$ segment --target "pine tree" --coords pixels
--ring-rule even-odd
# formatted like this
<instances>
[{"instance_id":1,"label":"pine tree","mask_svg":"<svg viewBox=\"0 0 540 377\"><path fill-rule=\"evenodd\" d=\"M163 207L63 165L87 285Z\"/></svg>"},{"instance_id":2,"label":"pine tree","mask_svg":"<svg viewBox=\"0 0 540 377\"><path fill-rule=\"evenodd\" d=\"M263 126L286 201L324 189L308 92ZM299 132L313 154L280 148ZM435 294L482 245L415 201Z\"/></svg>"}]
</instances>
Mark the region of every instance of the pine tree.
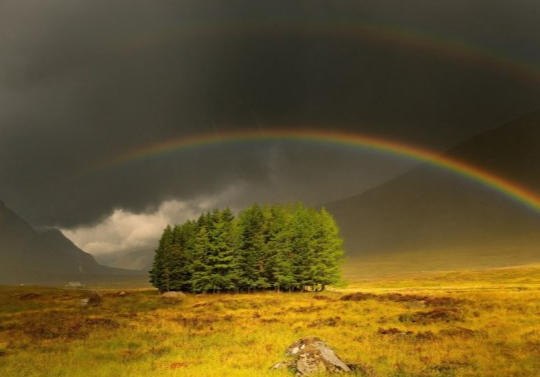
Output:
<instances>
[{"instance_id":1,"label":"pine tree","mask_svg":"<svg viewBox=\"0 0 540 377\"><path fill-rule=\"evenodd\" d=\"M234 289L232 283L233 275L232 271L233 267L233 258L236 251L236 245L237 243L235 230L234 215L230 209L226 209L222 211L214 210L210 215L208 226L208 232L209 244L207 257L208 261L207 278L212 286L211 291L216 292Z\"/></svg>"},{"instance_id":2,"label":"pine tree","mask_svg":"<svg viewBox=\"0 0 540 377\"><path fill-rule=\"evenodd\" d=\"M168 253L173 242L173 234L172 229L168 224L160 239L158 247L155 251L155 255L152 269L150 272L150 282L161 292L170 290L170 274L168 260Z\"/></svg>"},{"instance_id":3,"label":"pine tree","mask_svg":"<svg viewBox=\"0 0 540 377\"><path fill-rule=\"evenodd\" d=\"M320 286L320 290L324 290L327 285L339 283L341 279L340 265L344 252L341 247L343 242L339 235L339 230L332 216L323 208L316 218L317 230L314 241L314 249L315 257L312 263L311 269L314 276L315 284Z\"/></svg>"},{"instance_id":4,"label":"pine tree","mask_svg":"<svg viewBox=\"0 0 540 377\"><path fill-rule=\"evenodd\" d=\"M228 291L236 290L237 271L235 268L235 257L238 251L238 243L239 245L237 223L234 215L230 208L227 208L220 213L220 224L222 224L222 230L220 236L220 243L222 246L218 251L217 258L216 271L221 277L221 288Z\"/></svg>"},{"instance_id":5,"label":"pine tree","mask_svg":"<svg viewBox=\"0 0 540 377\"><path fill-rule=\"evenodd\" d=\"M313 244L315 231L314 218L314 211L304 207L301 203L297 203L293 209L293 220L291 226L293 233L292 242L293 252L293 271L295 279L294 286L297 290L305 291L310 286L314 286L314 277L311 268L315 257Z\"/></svg>"},{"instance_id":6,"label":"pine tree","mask_svg":"<svg viewBox=\"0 0 540 377\"><path fill-rule=\"evenodd\" d=\"M191 291L199 293L204 293L212 290L213 286L213 283L209 277L208 271L210 267L208 259L209 254L210 242L206 226L198 226L197 233L195 239L193 249L193 273L191 281Z\"/></svg>"},{"instance_id":7,"label":"pine tree","mask_svg":"<svg viewBox=\"0 0 540 377\"><path fill-rule=\"evenodd\" d=\"M239 273L239 282L241 290L251 290L268 288L269 284L264 275L265 270L266 242L266 230L267 232L265 217L263 210L257 203L242 212L239 216L239 222L241 230L239 243L240 247L238 254L238 262L242 269Z\"/></svg>"},{"instance_id":8,"label":"pine tree","mask_svg":"<svg viewBox=\"0 0 540 377\"><path fill-rule=\"evenodd\" d=\"M268 232L268 250L269 260L267 269L269 270L270 276L269 280L271 287L278 291L285 290L290 290L293 286L295 281L293 271L293 261L292 242L293 234L290 228L292 217L290 210L285 208L281 205L275 205L271 207L271 215Z\"/></svg>"},{"instance_id":9,"label":"pine tree","mask_svg":"<svg viewBox=\"0 0 540 377\"><path fill-rule=\"evenodd\" d=\"M171 278L170 289L180 291L188 290L191 284L192 274L192 252L189 248L191 238L193 238L191 222L187 222L180 226L176 225L172 230L172 243L169 247L167 253L167 263Z\"/></svg>"}]
</instances>

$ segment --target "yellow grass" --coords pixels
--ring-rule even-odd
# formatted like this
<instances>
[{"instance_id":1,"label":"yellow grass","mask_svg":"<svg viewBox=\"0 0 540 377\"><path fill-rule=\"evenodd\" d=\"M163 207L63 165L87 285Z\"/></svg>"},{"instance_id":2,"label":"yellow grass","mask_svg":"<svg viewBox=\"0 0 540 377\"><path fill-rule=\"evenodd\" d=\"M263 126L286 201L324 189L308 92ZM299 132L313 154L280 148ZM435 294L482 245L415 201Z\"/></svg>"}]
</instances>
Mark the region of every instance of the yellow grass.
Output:
<instances>
[{"instance_id":1,"label":"yellow grass","mask_svg":"<svg viewBox=\"0 0 540 377\"><path fill-rule=\"evenodd\" d=\"M286 293L232 294L189 296L181 303L173 304L162 302L154 290L130 290L125 297L118 296L119 290L102 290L103 304L93 307L81 307L80 300L89 294L86 290L22 287L0 287L0 377L54 377L223 376L293 376L289 371L269 371L273 363L286 359L283 352L291 343L301 337L312 335L322 338L347 362L358 364L358 376L432 377L497 376L533 377L540 375L540 267L523 268L408 276L352 282L345 290L320 293ZM361 301L342 301L341 296L358 291L370 294Z\"/></svg>"}]
</instances>

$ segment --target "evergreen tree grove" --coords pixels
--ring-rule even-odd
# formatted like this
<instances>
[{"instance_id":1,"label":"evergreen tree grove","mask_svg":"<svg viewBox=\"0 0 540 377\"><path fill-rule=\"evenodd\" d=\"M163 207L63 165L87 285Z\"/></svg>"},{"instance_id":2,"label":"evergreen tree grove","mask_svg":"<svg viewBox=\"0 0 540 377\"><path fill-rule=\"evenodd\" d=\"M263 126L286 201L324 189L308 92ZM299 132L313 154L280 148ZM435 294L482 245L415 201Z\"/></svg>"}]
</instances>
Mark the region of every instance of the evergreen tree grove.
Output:
<instances>
[{"instance_id":1,"label":"evergreen tree grove","mask_svg":"<svg viewBox=\"0 0 540 377\"><path fill-rule=\"evenodd\" d=\"M150 282L161 291L181 291L198 293L245 292L265 290L288 291L324 290L326 286L341 282L340 265L343 256L342 243L337 225L331 215L325 209L315 210L298 203L294 205L251 205L236 217L230 209L214 210L201 215L198 220L165 228L155 252L154 262L150 274Z\"/></svg>"}]
</instances>

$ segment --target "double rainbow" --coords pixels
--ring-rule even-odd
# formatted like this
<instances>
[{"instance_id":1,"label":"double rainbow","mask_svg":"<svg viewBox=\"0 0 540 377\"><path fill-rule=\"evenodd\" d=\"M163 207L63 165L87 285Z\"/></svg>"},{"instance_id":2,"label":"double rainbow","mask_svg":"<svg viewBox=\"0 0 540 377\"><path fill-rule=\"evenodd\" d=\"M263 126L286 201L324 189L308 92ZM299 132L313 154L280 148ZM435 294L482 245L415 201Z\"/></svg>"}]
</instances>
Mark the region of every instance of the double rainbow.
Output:
<instances>
[{"instance_id":1,"label":"double rainbow","mask_svg":"<svg viewBox=\"0 0 540 377\"><path fill-rule=\"evenodd\" d=\"M128 40L119 41L109 48L116 53L130 54L184 40L193 40L220 37L235 37L264 35L290 37L291 35L304 36L336 36L342 38L351 38L378 45L402 48L430 56L441 57L463 65L473 66L511 78L535 89L540 89L540 67L516 56L511 56L496 50L420 30L415 30L351 19L332 20L318 19L298 19L293 21L273 22L263 21L257 22L201 22L160 31L134 35ZM164 154L211 145L260 142L275 140L315 142L356 147L395 155L430 164L441 169L446 170L489 188L540 213L540 198L534 193L509 180L497 176L464 161L459 161L423 148L374 137L357 134L296 129L266 131L262 134L256 131L235 131L178 138L149 145L129 151L92 167L91 172L118 167L131 162L135 162Z\"/></svg>"}]
</instances>

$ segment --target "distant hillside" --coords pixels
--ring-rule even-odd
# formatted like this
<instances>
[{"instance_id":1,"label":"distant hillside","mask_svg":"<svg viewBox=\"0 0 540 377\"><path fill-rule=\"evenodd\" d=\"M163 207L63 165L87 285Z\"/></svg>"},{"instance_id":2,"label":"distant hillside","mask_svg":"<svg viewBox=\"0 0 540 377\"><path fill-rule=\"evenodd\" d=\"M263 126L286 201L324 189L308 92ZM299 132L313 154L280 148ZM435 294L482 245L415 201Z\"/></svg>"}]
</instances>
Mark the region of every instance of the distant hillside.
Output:
<instances>
[{"instance_id":1,"label":"distant hillside","mask_svg":"<svg viewBox=\"0 0 540 377\"><path fill-rule=\"evenodd\" d=\"M135 251L124 254L112 254L100 256L96 257L99 263L105 264L109 266L123 268L140 271L149 271L152 267L155 251L153 250L138 250L140 251Z\"/></svg>"},{"instance_id":2,"label":"distant hillside","mask_svg":"<svg viewBox=\"0 0 540 377\"><path fill-rule=\"evenodd\" d=\"M70 280L83 280L91 277L104 276L131 275L131 271L111 268L98 264L91 255L78 248L57 229L36 230L18 216L0 201L0 284L21 284L54 282L58 283Z\"/></svg>"},{"instance_id":3,"label":"distant hillside","mask_svg":"<svg viewBox=\"0 0 540 377\"><path fill-rule=\"evenodd\" d=\"M529 209L479 184L429 165L422 165L378 187L357 196L331 203L325 206L335 217L345 240L345 248L349 257L368 256L409 252L439 251L482 250L486 253L514 253L519 256L526 250L528 263L532 252L540 261L540 214ZM475 137L447 152L447 156L467 162L475 166L521 185L540 195L540 112L536 112L508 124Z\"/></svg>"}]
</instances>

